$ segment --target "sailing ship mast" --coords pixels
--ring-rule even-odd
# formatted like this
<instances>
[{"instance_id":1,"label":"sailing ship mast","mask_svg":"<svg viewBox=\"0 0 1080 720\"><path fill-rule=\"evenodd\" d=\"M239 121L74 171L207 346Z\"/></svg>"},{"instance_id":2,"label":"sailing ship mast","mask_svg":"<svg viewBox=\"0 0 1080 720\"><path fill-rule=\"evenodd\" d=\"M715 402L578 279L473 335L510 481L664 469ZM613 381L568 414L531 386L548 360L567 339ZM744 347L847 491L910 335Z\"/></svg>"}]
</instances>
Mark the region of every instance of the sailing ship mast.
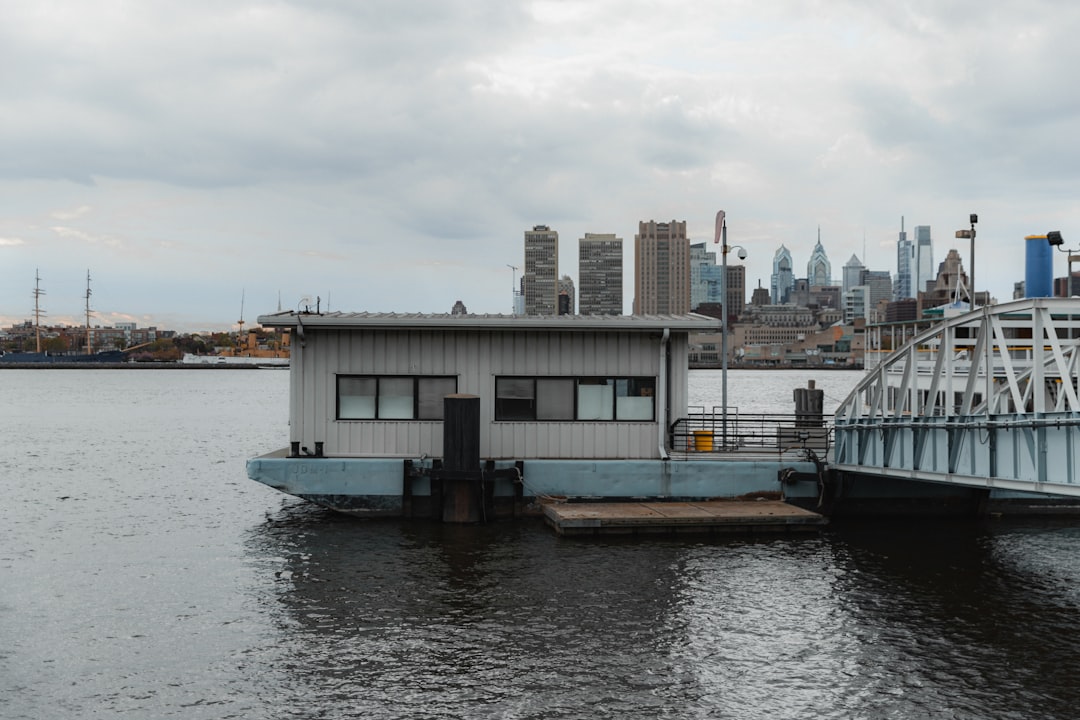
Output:
<instances>
[{"instance_id":1,"label":"sailing ship mast","mask_svg":"<svg viewBox=\"0 0 1080 720\"><path fill-rule=\"evenodd\" d=\"M40 279L39 270L35 268L35 287L33 292L34 302L35 333L36 339L36 352L40 354L42 352L40 326L40 318L43 313L40 307L39 300L40 296L46 293L40 289Z\"/></svg>"},{"instance_id":2,"label":"sailing ship mast","mask_svg":"<svg viewBox=\"0 0 1080 720\"><path fill-rule=\"evenodd\" d=\"M90 273L88 269L87 274L87 286L85 298L86 300L86 344L87 354L92 354L91 332L90 319L91 315L90 300L91 295L90 282Z\"/></svg>"}]
</instances>

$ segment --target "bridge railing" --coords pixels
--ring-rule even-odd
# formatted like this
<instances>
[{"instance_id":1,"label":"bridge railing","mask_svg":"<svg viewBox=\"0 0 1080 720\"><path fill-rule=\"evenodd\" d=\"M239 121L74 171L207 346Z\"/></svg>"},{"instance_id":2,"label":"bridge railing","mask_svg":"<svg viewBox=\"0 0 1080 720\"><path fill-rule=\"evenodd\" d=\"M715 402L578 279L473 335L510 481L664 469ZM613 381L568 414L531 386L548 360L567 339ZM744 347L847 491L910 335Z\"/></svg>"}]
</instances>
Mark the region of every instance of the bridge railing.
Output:
<instances>
[{"instance_id":1,"label":"bridge railing","mask_svg":"<svg viewBox=\"0 0 1080 720\"><path fill-rule=\"evenodd\" d=\"M820 421L793 414L757 414L745 413L729 408L725 425L722 410L714 407L710 413L701 408L691 408L688 416L675 422L670 429L669 442L673 452L702 453L782 454L788 451L810 449L823 458L828 451L833 441L832 416L821 416Z\"/></svg>"}]
</instances>

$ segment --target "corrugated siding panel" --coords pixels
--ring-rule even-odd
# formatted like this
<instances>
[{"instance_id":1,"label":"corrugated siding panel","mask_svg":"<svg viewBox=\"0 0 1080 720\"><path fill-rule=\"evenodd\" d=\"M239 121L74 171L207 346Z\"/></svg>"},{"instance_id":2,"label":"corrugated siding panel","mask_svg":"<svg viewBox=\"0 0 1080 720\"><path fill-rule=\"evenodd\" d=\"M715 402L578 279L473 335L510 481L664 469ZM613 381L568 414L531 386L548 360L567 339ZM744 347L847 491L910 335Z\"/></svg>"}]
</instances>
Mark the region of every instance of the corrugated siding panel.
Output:
<instances>
[{"instance_id":1,"label":"corrugated siding panel","mask_svg":"<svg viewBox=\"0 0 1080 720\"><path fill-rule=\"evenodd\" d=\"M472 330L459 333L408 331L377 333L370 331L308 331L304 347L294 350L290 394L290 438L313 450L315 441L324 440L327 454L351 454L413 456L442 454L442 424L437 422L340 422L336 420L336 377L340 374L390 374L457 375L459 392L481 396L481 453L486 457L648 458L657 456L657 426L653 423L494 423L494 376L657 376L659 371L659 347L657 338L641 334L537 333ZM674 343L672 358L672 407L686 408L686 346Z\"/></svg>"}]
</instances>

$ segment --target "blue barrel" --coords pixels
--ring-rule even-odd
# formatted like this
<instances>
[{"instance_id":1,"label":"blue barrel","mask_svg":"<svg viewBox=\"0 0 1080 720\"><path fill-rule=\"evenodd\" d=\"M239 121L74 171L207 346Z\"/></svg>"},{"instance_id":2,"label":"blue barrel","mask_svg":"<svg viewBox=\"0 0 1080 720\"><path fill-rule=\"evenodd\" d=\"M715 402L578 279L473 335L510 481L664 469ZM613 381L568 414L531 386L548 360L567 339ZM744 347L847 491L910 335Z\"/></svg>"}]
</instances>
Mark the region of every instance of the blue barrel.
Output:
<instances>
[{"instance_id":1,"label":"blue barrel","mask_svg":"<svg viewBox=\"0 0 1080 720\"><path fill-rule=\"evenodd\" d=\"M1026 245L1025 298L1039 297L1051 297L1053 293L1053 249L1048 243L1045 235L1031 235L1025 237Z\"/></svg>"}]
</instances>

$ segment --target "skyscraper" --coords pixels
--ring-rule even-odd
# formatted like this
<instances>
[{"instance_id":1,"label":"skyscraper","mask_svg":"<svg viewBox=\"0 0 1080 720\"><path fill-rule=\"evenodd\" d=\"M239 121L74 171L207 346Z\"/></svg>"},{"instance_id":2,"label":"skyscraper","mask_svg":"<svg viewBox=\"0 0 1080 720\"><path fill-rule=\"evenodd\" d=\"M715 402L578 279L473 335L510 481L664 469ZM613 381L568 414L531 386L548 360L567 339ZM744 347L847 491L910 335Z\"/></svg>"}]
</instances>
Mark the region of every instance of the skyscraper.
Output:
<instances>
[{"instance_id":1,"label":"skyscraper","mask_svg":"<svg viewBox=\"0 0 1080 720\"><path fill-rule=\"evenodd\" d=\"M612 234L600 234L586 233L584 237L579 239L579 278L578 299L579 313L583 315L623 315L623 240Z\"/></svg>"},{"instance_id":2,"label":"skyscraper","mask_svg":"<svg viewBox=\"0 0 1080 720\"><path fill-rule=\"evenodd\" d=\"M538 225L524 232L525 261L523 279L525 315L556 315L558 310L558 233L543 225Z\"/></svg>"},{"instance_id":3,"label":"skyscraper","mask_svg":"<svg viewBox=\"0 0 1080 720\"><path fill-rule=\"evenodd\" d=\"M708 251L708 245L704 242L690 244L690 268L691 296L690 307L692 311L705 303L722 303L720 290L721 280L721 268L716 265L716 251Z\"/></svg>"},{"instance_id":4,"label":"skyscraper","mask_svg":"<svg viewBox=\"0 0 1080 720\"><path fill-rule=\"evenodd\" d=\"M785 304L789 302L794 288L795 280L793 272L793 264L791 252L782 244L775 253L773 263L773 272L771 278L771 294L772 304Z\"/></svg>"},{"instance_id":5,"label":"skyscraper","mask_svg":"<svg viewBox=\"0 0 1080 720\"><path fill-rule=\"evenodd\" d=\"M821 243L819 227L817 242L813 250L807 266L807 278L809 286L828 286L832 284L831 271L831 264Z\"/></svg>"},{"instance_id":6,"label":"skyscraper","mask_svg":"<svg viewBox=\"0 0 1080 720\"><path fill-rule=\"evenodd\" d=\"M936 281L937 277L933 260L931 232L930 226L915 226L914 231L912 270L912 296L917 297L918 292L925 292L927 281Z\"/></svg>"},{"instance_id":7,"label":"skyscraper","mask_svg":"<svg viewBox=\"0 0 1080 720\"><path fill-rule=\"evenodd\" d=\"M571 315L575 314L575 299L576 293L573 279L567 275L562 275L558 282L558 315Z\"/></svg>"},{"instance_id":8,"label":"skyscraper","mask_svg":"<svg viewBox=\"0 0 1080 720\"><path fill-rule=\"evenodd\" d=\"M639 222L639 230L635 238L635 285L634 314L684 314L690 311L690 277L689 244L686 234L686 222L673 220L669 223Z\"/></svg>"},{"instance_id":9,"label":"skyscraper","mask_svg":"<svg viewBox=\"0 0 1080 720\"><path fill-rule=\"evenodd\" d=\"M912 243L908 240L906 231L904 229L904 218L901 217L901 227L897 244L897 273L893 291L895 300L899 300L914 297L912 277Z\"/></svg>"},{"instance_id":10,"label":"skyscraper","mask_svg":"<svg viewBox=\"0 0 1080 720\"><path fill-rule=\"evenodd\" d=\"M843 266L842 289L842 293L846 293L853 288L861 285L861 273L866 268L854 253L847 263Z\"/></svg>"}]
</instances>

